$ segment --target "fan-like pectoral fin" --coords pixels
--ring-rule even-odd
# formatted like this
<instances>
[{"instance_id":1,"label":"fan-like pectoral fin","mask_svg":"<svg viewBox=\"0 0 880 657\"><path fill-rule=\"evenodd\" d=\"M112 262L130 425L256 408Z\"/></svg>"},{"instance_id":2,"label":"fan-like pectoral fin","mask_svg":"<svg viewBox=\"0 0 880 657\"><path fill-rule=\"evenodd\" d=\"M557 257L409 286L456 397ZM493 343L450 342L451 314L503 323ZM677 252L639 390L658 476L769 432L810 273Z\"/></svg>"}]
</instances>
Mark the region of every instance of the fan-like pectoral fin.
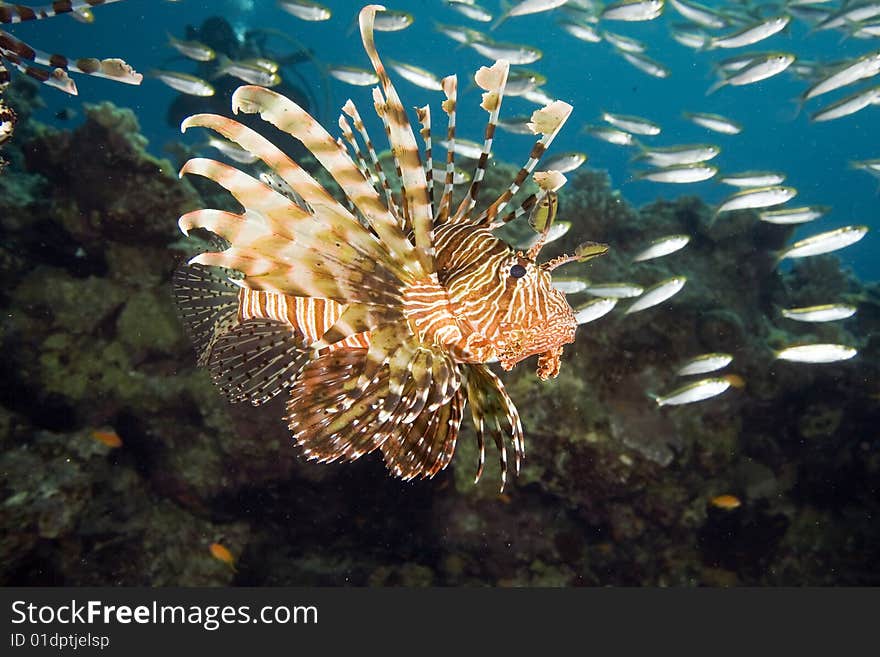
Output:
<instances>
[{"instance_id":1,"label":"fan-like pectoral fin","mask_svg":"<svg viewBox=\"0 0 880 657\"><path fill-rule=\"evenodd\" d=\"M467 399L471 406L472 418L476 428L480 450L482 455L486 435L491 436L499 450L501 462L502 492L507 480L508 463L505 439L510 438L514 448L516 473L518 474L524 453L524 438L519 414L499 378L485 365L465 365L465 375ZM482 470L482 458L478 468L477 481Z\"/></svg>"}]
</instances>

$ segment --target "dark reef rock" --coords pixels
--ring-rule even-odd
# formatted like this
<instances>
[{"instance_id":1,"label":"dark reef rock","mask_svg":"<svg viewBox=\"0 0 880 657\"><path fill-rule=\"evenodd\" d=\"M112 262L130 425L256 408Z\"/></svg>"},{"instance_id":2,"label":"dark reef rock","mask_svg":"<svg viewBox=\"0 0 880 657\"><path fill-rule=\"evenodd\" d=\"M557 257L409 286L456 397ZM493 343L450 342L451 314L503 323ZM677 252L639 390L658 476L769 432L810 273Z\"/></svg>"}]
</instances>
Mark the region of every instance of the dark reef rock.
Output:
<instances>
[{"instance_id":1,"label":"dark reef rock","mask_svg":"<svg viewBox=\"0 0 880 657\"><path fill-rule=\"evenodd\" d=\"M625 317L620 309L580 329L556 380L540 383L531 360L503 376L526 425L527 456L520 474L499 496L497 457L489 457L484 478L475 487L476 448L472 429L464 429L453 465L434 480L405 483L389 478L375 455L347 465L318 465L302 461L281 420L283 399L259 409L227 405L195 362L172 307L169 276L184 254L175 222L181 212L229 203L221 194L207 201L167 163L148 154L132 113L105 104L88 108L85 124L69 133L26 122L6 150L12 164L0 177L0 269L4 277L0 395L0 521L0 582L5 584L502 585L595 585L878 584L880 452L878 436L880 288L861 284L832 257L806 259L785 272L775 271L771 252L790 236L787 228L762 225L749 213L736 213L710 224L711 210L695 198L656 202L637 212L593 170L576 174L561 193L560 215L576 227L548 252L569 250L583 238L608 242L611 253L586 265L568 265L565 273L649 285L675 274L689 277L684 290L661 306ZM729 350L745 386L699 404L660 409L648 394L676 387L675 368L687 357L712 350ZM773 348L813 338L859 346L858 359L817 367L773 361ZM837 300L860 304L855 318L828 325L799 324L780 317L779 307ZM685 232L694 239L682 252L633 266L630 255L656 236ZM483 200L507 185L514 169L498 162L487 172ZM236 556L236 570L210 556L209 546L218 541ZM710 503L720 494L737 495L743 505L730 511ZM95 431L113 430L122 444L112 448L96 438ZM509 233L522 239L524 229L511 225Z\"/></svg>"}]
</instances>

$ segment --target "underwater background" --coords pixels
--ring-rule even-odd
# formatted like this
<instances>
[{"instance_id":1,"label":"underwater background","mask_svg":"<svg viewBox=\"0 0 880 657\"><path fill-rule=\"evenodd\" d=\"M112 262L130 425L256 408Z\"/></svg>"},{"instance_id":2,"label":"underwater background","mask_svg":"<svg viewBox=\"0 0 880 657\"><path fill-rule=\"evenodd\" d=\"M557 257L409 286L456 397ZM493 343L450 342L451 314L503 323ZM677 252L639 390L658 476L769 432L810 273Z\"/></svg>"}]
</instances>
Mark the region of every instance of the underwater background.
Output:
<instances>
[{"instance_id":1,"label":"underwater background","mask_svg":"<svg viewBox=\"0 0 880 657\"><path fill-rule=\"evenodd\" d=\"M797 99L809 83L786 72L758 83L705 93L714 80L712 63L740 51L695 51L672 40L669 26L682 20L668 5L657 20L599 24L640 40L672 73L661 80L636 69L607 44L582 42L559 28L564 9L508 19L491 34L499 40L536 46L544 57L526 66L546 76L544 92L574 105L574 112L548 154L579 150L590 156L559 193L559 217L574 224L551 248L561 253L587 238L609 244L609 254L576 270L594 281L626 281L647 287L671 276L687 276L685 289L664 304L629 316L619 310L580 327L557 378L541 383L528 364L501 375L521 414L527 443L523 468L500 495L494 455L480 483L473 485L478 450L467 420L452 464L434 479L401 483L373 454L349 464L309 464L289 437L281 398L259 408L227 404L197 361L175 309L170 277L191 253L176 225L181 213L224 203L214 186L198 178L177 179L179 165L195 154L223 158L205 146L206 130L179 131L180 120L199 111L230 115L229 94L243 82L229 76L210 79L218 91L208 99L180 94L148 74L154 68L210 77L211 65L188 60L167 45L168 35L200 40L232 58L260 55L280 62L281 92L300 102L336 135L336 116L347 97L369 109L370 87L349 86L328 75L328 65L369 66L354 22L361 3L328 0L330 21L301 21L267 0L168 1L127 0L95 9L91 24L67 16L3 27L16 37L46 51L122 58L146 77L138 87L79 75L74 98L15 73L2 98L19 114L14 136L1 150L8 164L0 173L0 265L3 309L0 395L0 583L7 585L341 585L595 586L874 585L880 583L880 433L880 262L877 257L878 180L848 163L880 157L879 107L823 123L808 120L822 102L799 111ZM797 205L830 205L828 216L800 226L770 225L749 209L713 217L717 204L735 190L712 179L684 186L632 180L635 150L598 140L581 127L600 124L602 111L647 117L664 128L659 136L638 138L646 145L717 143L720 171L779 170L798 191ZM486 118L469 75L492 61L438 33L435 22L488 30L440 0L398 3L416 19L403 31L376 34L383 57L459 77L459 136L480 141ZM738 384L717 398L660 408L649 395L678 387L677 368L694 355L729 352ZM789 50L805 61L849 61L877 48L877 40L847 39L796 17L788 29L749 49ZM852 224L871 227L866 237L843 251L775 264L776 253L802 237ZM485 199L503 191L525 158L533 138L498 130L485 186ZM804 342L857 347L854 359L820 364L775 360L773 351ZM783 318L779 309L830 303L855 304L858 312L843 321L809 323ZM663 258L633 264L632 255L653 239L673 233L691 236L687 248ZM683 119L682 111L719 113L743 124L738 135L714 134ZM439 105L443 95L394 77L405 106ZM501 115L529 115L539 105L508 96ZM749 7L756 18L787 10L773 4ZM280 143L297 159L305 153L291 140ZM720 11L745 4L706 2Z\"/></svg>"}]
</instances>

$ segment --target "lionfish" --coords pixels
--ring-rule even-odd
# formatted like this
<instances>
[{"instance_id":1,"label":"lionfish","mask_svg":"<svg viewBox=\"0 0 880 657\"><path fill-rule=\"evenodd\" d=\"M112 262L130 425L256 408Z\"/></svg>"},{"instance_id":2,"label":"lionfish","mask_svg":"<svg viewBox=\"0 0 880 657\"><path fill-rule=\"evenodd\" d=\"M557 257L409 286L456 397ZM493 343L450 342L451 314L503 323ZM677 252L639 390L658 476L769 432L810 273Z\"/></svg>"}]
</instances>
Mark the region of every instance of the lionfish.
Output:
<instances>
[{"instance_id":1,"label":"lionfish","mask_svg":"<svg viewBox=\"0 0 880 657\"><path fill-rule=\"evenodd\" d=\"M0 95L4 91L10 80L9 66L44 84L57 88L71 95L77 95L77 87L67 73L72 72L111 79L129 84L140 84L143 77L121 59L115 58L101 60L94 58L82 58L72 59L60 54L54 54L36 49L0 28ZM0 2L0 24L11 24L48 18L64 14L80 13L102 4L108 4L119 0L56 0L50 5L35 7ZM16 113L0 99L0 145L12 136L16 119Z\"/></svg>"},{"instance_id":2,"label":"lionfish","mask_svg":"<svg viewBox=\"0 0 880 657\"><path fill-rule=\"evenodd\" d=\"M435 203L429 106L416 109L424 146L424 162L404 107L378 55L373 34L374 16L385 8L372 4L360 10L359 25L364 48L380 81L373 91L374 106L390 144L399 189L385 172L359 112L350 99L338 119L342 137L336 140L310 114L283 95L259 86L241 86L232 96L232 112L254 114L300 141L345 193L345 206L269 140L233 119L201 113L184 119L181 128L207 127L248 150L269 167L280 184L271 185L231 166L199 157L186 162L179 173L203 176L226 188L244 209L241 213L201 208L179 217L180 230L207 229L219 250L198 254L174 274L176 297L202 364L231 402L248 401L257 406L286 390L286 423L306 458L321 462L350 461L379 449L390 472L403 479L430 478L450 464L465 409L469 402L479 450L476 482L484 469L486 438L492 438L500 453L502 491L509 471L506 442L512 443L517 473L525 452L519 413L489 363L498 362L504 370L535 354L540 379L557 376L564 344L573 342L578 322L563 293L552 286L551 272L560 265L602 254L608 247L588 241L571 254L538 264L537 258L557 208L556 191L566 180L558 171L533 174L539 189L514 210L503 212L567 119L573 107L558 100L533 113L530 127L539 138L510 186L481 213L475 210L510 69L503 59L475 73L488 119L482 151L468 189L457 208L452 206L457 82L455 75L442 79L448 142L444 185ZM514 249L493 234L498 227L526 213L540 238L528 251Z\"/></svg>"}]
</instances>

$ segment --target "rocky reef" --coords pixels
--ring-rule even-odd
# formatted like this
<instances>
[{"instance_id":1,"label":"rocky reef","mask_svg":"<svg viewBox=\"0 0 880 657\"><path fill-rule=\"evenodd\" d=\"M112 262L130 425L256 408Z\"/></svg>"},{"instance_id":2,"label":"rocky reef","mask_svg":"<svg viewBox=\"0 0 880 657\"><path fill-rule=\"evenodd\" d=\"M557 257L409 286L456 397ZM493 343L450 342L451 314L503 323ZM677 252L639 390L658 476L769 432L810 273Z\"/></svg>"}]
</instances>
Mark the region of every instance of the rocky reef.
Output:
<instances>
[{"instance_id":1,"label":"rocky reef","mask_svg":"<svg viewBox=\"0 0 880 657\"><path fill-rule=\"evenodd\" d=\"M562 252L584 238L610 243L610 254L565 272L599 281L630 281L647 286L675 274L689 277L684 290L661 306L627 316L620 309L580 328L557 379L541 384L530 360L503 376L524 420L528 453L521 473L500 496L494 456L478 486L472 483L477 455L471 428L464 429L453 465L433 480L404 483L388 477L379 457L344 465L319 465L302 460L283 426L281 400L260 408L227 405L195 360L172 305L170 277L185 251L175 224L180 213L209 203L165 161L149 155L133 114L106 104L87 107L82 124L67 132L28 122L28 85L15 83L19 130L5 151L11 164L0 176L0 269L3 273L2 374L0 381L0 583L11 585L544 585L826 585L879 584L880 441L877 436L880 356L880 287L862 284L831 255L808 259L780 271L771 253L789 239L789 228L763 224L747 211L710 222L711 209L695 198L660 201L636 211L595 170L574 174L561 193L560 216L575 223L570 235L552 245ZM745 385L698 404L660 409L646 393L676 387L675 367L692 355L712 351L728 351ZM810 340L848 343L861 349L858 358L838 364L810 365L773 361L773 348ZM779 307L833 301L858 303L856 317L831 324L803 324L780 317ZM673 232L692 235L686 249L661 259L633 264L630 256L650 240ZM509 168L498 163L487 177L486 200L509 181ZM211 556L212 543L224 545L235 558L234 567ZM719 494L735 495L742 504L725 510L710 502Z\"/></svg>"}]
</instances>

